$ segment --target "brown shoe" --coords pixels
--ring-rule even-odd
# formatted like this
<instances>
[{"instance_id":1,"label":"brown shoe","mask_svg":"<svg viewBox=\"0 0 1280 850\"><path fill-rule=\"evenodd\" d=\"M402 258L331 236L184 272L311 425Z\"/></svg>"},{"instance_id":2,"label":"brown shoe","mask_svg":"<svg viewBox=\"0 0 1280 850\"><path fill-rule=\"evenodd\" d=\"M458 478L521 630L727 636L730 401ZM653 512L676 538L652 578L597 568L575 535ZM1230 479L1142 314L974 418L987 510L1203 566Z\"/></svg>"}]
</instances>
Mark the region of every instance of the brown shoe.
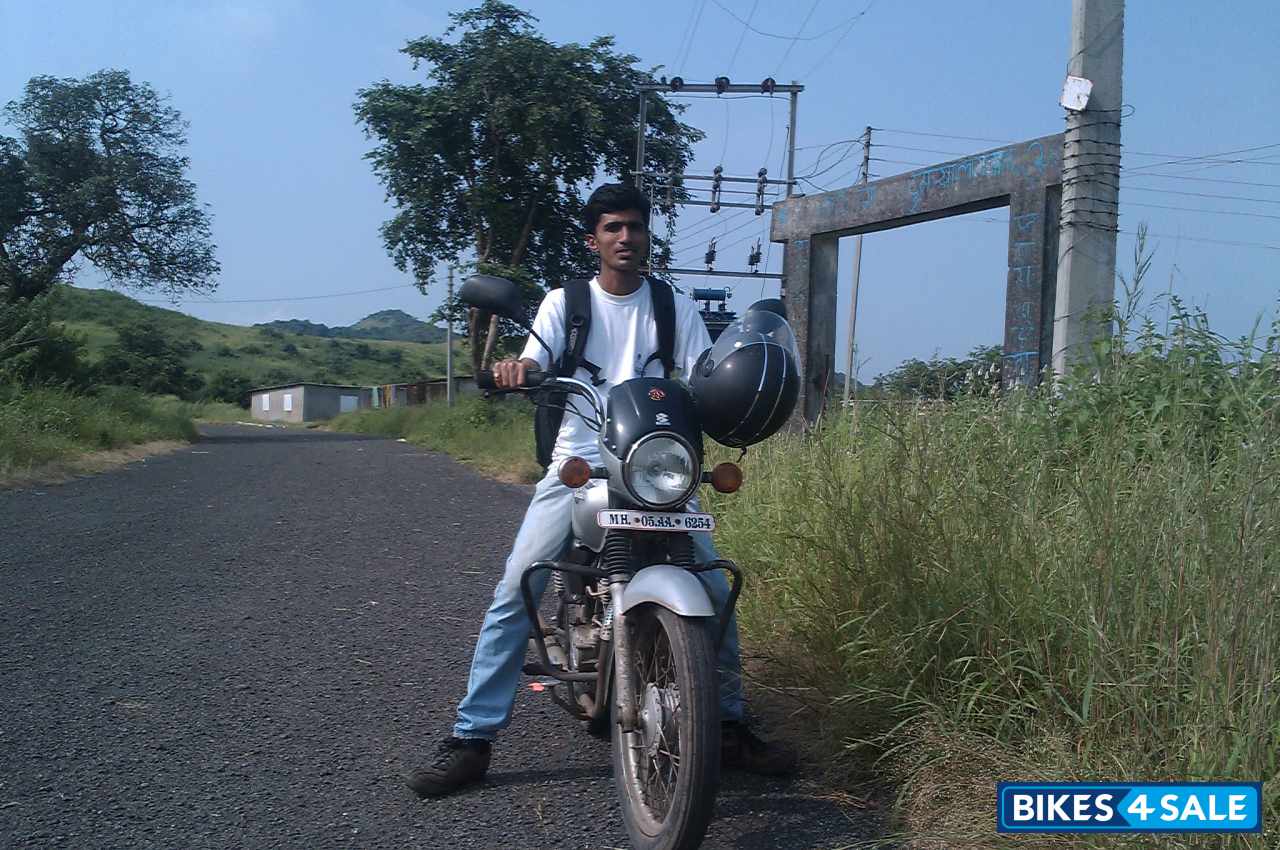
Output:
<instances>
[{"instance_id":1,"label":"brown shoe","mask_svg":"<svg viewBox=\"0 0 1280 850\"><path fill-rule=\"evenodd\" d=\"M722 726L722 748L721 767L726 770L737 770L764 776L780 776L792 774L797 768L797 752L785 744L766 742L755 735L743 722L724 722Z\"/></svg>"},{"instance_id":2,"label":"brown shoe","mask_svg":"<svg viewBox=\"0 0 1280 850\"><path fill-rule=\"evenodd\" d=\"M406 783L420 798L444 796L481 780L487 771L491 756L491 743L485 740L448 737L439 745L435 759L429 766L415 771L406 779Z\"/></svg>"}]
</instances>

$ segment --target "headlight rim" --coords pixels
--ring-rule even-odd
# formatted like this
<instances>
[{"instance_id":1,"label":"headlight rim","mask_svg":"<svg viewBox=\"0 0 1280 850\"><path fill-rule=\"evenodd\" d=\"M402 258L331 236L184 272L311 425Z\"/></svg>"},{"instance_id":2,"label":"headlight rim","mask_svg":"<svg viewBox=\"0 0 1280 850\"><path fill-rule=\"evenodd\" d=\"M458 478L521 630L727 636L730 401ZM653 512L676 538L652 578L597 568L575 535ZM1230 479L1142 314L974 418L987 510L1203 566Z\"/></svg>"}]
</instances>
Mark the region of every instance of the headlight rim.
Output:
<instances>
[{"instance_id":1,"label":"headlight rim","mask_svg":"<svg viewBox=\"0 0 1280 850\"><path fill-rule=\"evenodd\" d=\"M640 505L650 509L665 510L687 503L696 491L701 482L702 472L702 463L691 442L680 434L673 431L658 431L649 433L635 442L628 451L621 467L623 483L628 494ZM654 503L639 496L632 485L630 473L632 460L637 450L647 443L658 438L670 439L681 445L688 453L693 469L689 488L674 500L664 503Z\"/></svg>"}]
</instances>

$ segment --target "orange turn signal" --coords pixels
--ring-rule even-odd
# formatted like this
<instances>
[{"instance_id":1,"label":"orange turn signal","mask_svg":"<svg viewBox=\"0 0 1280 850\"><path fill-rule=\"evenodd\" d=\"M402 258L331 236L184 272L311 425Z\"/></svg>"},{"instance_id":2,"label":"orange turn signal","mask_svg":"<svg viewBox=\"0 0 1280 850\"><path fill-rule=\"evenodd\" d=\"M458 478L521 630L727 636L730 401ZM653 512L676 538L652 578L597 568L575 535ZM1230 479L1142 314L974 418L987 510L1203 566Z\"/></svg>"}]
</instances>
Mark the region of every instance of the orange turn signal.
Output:
<instances>
[{"instance_id":1,"label":"orange turn signal","mask_svg":"<svg viewBox=\"0 0 1280 850\"><path fill-rule=\"evenodd\" d=\"M558 472L560 482L573 490L582 487L590 480L591 468L586 460L576 455L565 460L561 465Z\"/></svg>"},{"instance_id":2,"label":"orange turn signal","mask_svg":"<svg viewBox=\"0 0 1280 850\"><path fill-rule=\"evenodd\" d=\"M739 466L730 462L724 462L717 465L711 473L711 484L716 491L722 493L732 493L740 489L743 482L743 473Z\"/></svg>"}]
</instances>

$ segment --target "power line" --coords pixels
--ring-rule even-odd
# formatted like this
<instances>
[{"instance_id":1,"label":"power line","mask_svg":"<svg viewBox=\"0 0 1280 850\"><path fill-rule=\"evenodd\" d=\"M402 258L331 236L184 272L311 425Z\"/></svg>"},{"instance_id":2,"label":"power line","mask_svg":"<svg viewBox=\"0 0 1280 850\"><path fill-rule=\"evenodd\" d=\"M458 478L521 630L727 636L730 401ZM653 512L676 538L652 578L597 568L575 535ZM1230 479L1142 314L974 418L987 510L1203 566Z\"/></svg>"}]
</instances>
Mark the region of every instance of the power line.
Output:
<instances>
[{"instance_id":1,"label":"power line","mask_svg":"<svg viewBox=\"0 0 1280 850\"><path fill-rule=\"evenodd\" d=\"M734 51L728 64L727 74L732 74L734 64L743 44L747 32L750 28L750 22L753 18L759 4L759 0L754 0L752 8L748 16L747 20L743 22L744 26ZM715 4L723 9L719 2Z\"/></svg>"},{"instance_id":2,"label":"power line","mask_svg":"<svg viewBox=\"0 0 1280 850\"><path fill-rule=\"evenodd\" d=\"M1279 147L1280 142L1253 147L1208 154L1177 154L1136 150L1125 148L1125 154L1131 155L1180 160L1198 160ZM1012 144L1019 141L1005 138L980 137L915 130L873 127L874 131L879 132L947 139L1005 144ZM1159 162L1138 167L1144 168L1159 167Z\"/></svg>"},{"instance_id":3,"label":"power line","mask_svg":"<svg viewBox=\"0 0 1280 850\"><path fill-rule=\"evenodd\" d=\"M1233 200L1254 203L1280 204L1280 199L1267 199L1225 194L1221 194L1179 191L1139 186L1129 186L1121 185L1121 191L1133 191L1157 193L1217 199Z\"/></svg>"},{"instance_id":4,"label":"power line","mask_svg":"<svg viewBox=\"0 0 1280 850\"><path fill-rule=\"evenodd\" d=\"M696 15L694 19L688 42L679 61L679 67L683 67L696 40L697 29L701 18L705 8L706 0L700 0Z\"/></svg>"},{"instance_id":5,"label":"power line","mask_svg":"<svg viewBox=\"0 0 1280 850\"><path fill-rule=\"evenodd\" d=\"M760 0L754 0L752 8L745 23L737 44L729 62L726 73L728 75L732 75L733 68L747 33L750 23L753 18ZM722 165L727 155L727 149L729 144L731 123L731 110L727 101L724 106L725 115L724 141L719 161Z\"/></svg>"},{"instance_id":6,"label":"power line","mask_svg":"<svg viewBox=\"0 0 1280 850\"><path fill-rule=\"evenodd\" d=\"M858 20L859 20L868 13L876 0L869 0L868 4L863 10L848 21L847 27L844 31L817 63L805 73L804 78L809 78L830 58L853 29Z\"/></svg>"},{"instance_id":7,"label":"power line","mask_svg":"<svg viewBox=\"0 0 1280 850\"><path fill-rule=\"evenodd\" d=\"M788 46L777 66L779 72L786 62L792 50L799 39L812 16L821 1L822 0L814 0L814 2ZM718 0L713 0L713 2L718 2Z\"/></svg>"},{"instance_id":8,"label":"power line","mask_svg":"<svg viewBox=\"0 0 1280 850\"><path fill-rule=\"evenodd\" d=\"M960 152L898 145L879 143L877 147L887 148L897 150L903 150L917 152L924 152L956 156L970 156L969 152Z\"/></svg>"},{"instance_id":9,"label":"power line","mask_svg":"<svg viewBox=\"0 0 1280 850\"><path fill-rule=\"evenodd\" d=\"M697 241L693 237L711 230L720 225L736 219L747 214L751 210L741 209L736 212L726 215L718 221L714 215L708 220L683 233L679 239L672 240L672 250L682 250L690 244Z\"/></svg>"},{"instance_id":10,"label":"power line","mask_svg":"<svg viewBox=\"0 0 1280 850\"><path fill-rule=\"evenodd\" d=\"M1188 181L1219 183L1264 188L1280 188L1280 184L1222 178L1216 178L1146 172L1126 173L1125 178L1158 178Z\"/></svg>"},{"instance_id":11,"label":"power line","mask_svg":"<svg viewBox=\"0 0 1280 850\"><path fill-rule=\"evenodd\" d=\"M689 15L687 20L685 29L682 35L671 68L675 71L684 51L684 46L694 25L694 20L698 6L691 4L689 7Z\"/></svg>"},{"instance_id":12,"label":"power line","mask_svg":"<svg viewBox=\"0 0 1280 850\"><path fill-rule=\"evenodd\" d=\"M418 287L414 284L402 284L402 285L320 295L288 297L281 298L243 299L216 300L212 299L180 299L176 300L158 299L136 299L147 303L161 303L180 304L184 303L203 304L275 303L280 302L306 301L373 293Z\"/></svg>"},{"instance_id":13,"label":"power line","mask_svg":"<svg viewBox=\"0 0 1280 850\"><path fill-rule=\"evenodd\" d=\"M1257 159L1251 160L1231 160L1218 163L1219 158L1232 155L1276 148L1280 148L1280 143L1272 143L1270 144L1262 145L1197 156L1180 156L1166 162L1154 163L1139 167L1143 169L1172 165L1193 164L1201 163L1222 164L1250 163L1262 162L1266 164L1278 164ZM1171 155L1154 155L1158 156L1173 156Z\"/></svg>"},{"instance_id":14,"label":"power line","mask_svg":"<svg viewBox=\"0 0 1280 850\"><path fill-rule=\"evenodd\" d=\"M965 136L919 131L873 127L877 133L890 133L928 137L1005 144L1011 143L1015 140Z\"/></svg>"},{"instance_id":15,"label":"power line","mask_svg":"<svg viewBox=\"0 0 1280 850\"><path fill-rule=\"evenodd\" d=\"M1150 204L1128 201L1124 205L1175 211L1238 216L1258 218L1280 220L1280 215L1273 215L1238 211L1218 210L1199 208L1192 208Z\"/></svg>"},{"instance_id":16,"label":"power line","mask_svg":"<svg viewBox=\"0 0 1280 850\"><path fill-rule=\"evenodd\" d=\"M1245 241L1216 239L1207 237L1196 237L1183 234L1167 234L1148 231L1146 235L1150 237L1165 238L1233 247L1246 247L1280 251L1280 245ZM1003 219L990 217L976 217L969 215L964 215L940 219L936 221L951 223L996 223L1008 226L1008 218ZM1136 236L1137 232L1118 228L1116 232L1123 235Z\"/></svg>"},{"instance_id":17,"label":"power line","mask_svg":"<svg viewBox=\"0 0 1280 850\"><path fill-rule=\"evenodd\" d=\"M780 40L801 41L815 41L841 29L860 18L865 12L860 13L812 36L791 35L772 33L750 26L749 22L744 20L718 0L711 0L714 4L736 21L743 24L752 32L762 36Z\"/></svg>"}]
</instances>

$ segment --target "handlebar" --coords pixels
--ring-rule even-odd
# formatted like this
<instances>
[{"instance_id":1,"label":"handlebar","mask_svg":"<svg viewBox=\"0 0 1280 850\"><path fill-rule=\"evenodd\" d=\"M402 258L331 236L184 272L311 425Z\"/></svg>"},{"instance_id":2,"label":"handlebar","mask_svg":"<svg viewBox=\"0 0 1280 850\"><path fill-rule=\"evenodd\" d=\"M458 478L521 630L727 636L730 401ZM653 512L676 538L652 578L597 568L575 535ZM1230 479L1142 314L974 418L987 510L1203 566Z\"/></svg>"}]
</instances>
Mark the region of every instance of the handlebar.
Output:
<instances>
[{"instance_id":1,"label":"handlebar","mask_svg":"<svg viewBox=\"0 0 1280 850\"><path fill-rule=\"evenodd\" d=\"M525 382L522 386L514 388L499 388L496 384L493 372L489 370L480 370L476 375L476 384L479 389L494 392L512 392L537 387L554 377L553 373L537 370L526 370L525 375Z\"/></svg>"}]
</instances>

